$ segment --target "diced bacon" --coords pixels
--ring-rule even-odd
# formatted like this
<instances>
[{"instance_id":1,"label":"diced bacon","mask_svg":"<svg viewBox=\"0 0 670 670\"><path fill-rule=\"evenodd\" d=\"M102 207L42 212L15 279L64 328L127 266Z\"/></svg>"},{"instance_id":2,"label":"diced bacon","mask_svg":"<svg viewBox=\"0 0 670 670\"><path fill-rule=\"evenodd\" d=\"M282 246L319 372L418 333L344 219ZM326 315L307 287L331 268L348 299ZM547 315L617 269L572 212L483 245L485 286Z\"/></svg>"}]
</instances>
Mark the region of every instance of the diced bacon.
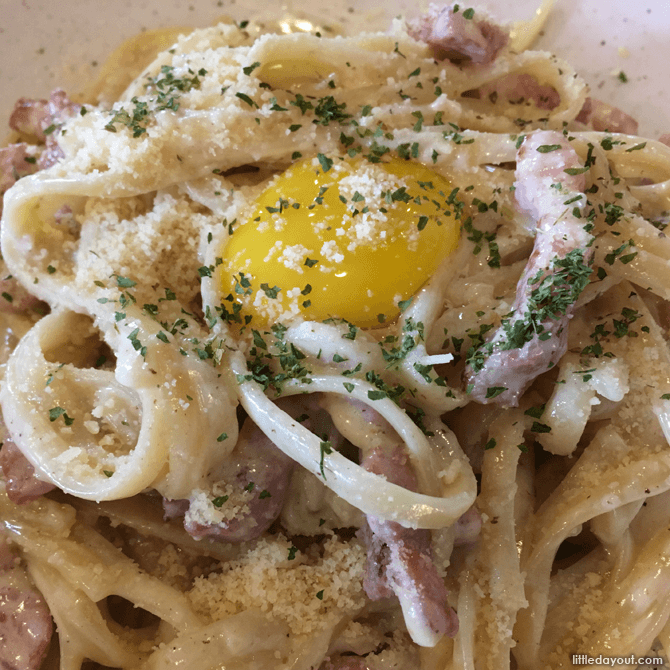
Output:
<instances>
[{"instance_id":1,"label":"diced bacon","mask_svg":"<svg viewBox=\"0 0 670 670\"><path fill-rule=\"evenodd\" d=\"M370 666L365 657L355 656L338 656L333 658L329 658L324 661L318 670L369 670Z\"/></svg>"},{"instance_id":2,"label":"diced bacon","mask_svg":"<svg viewBox=\"0 0 670 670\"><path fill-rule=\"evenodd\" d=\"M11 586L1 586L0 592L0 667L10 670L37 670L40 666L53 632L53 625L50 613L41 595L34 590L16 588Z\"/></svg>"},{"instance_id":3,"label":"diced bacon","mask_svg":"<svg viewBox=\"0 0 670 670\"><path fill-rule=\"evenodd\" d=\"M540 84L534 76L526 73L517 74L513 73L483 86L473 91L469 91L464 94L465 97L473 97L479 99L487 99L493 103L500 101L505 101L511 104L521 104L531 102L537 109L552 110L559 106L561 101L560 95L552 86Z\"/></svg>"},{"instance_id":4,"label":"diced bacon","mask_svg":"<svg viewBox=\"0 0 670 670\"><path fill-rule=\"evenodd\" d=\"M47 121L48 125L44 127L44 132L48 131L51 126L59 126L79 112L81 105L71 102L64 91L60 89L56 89L51 95L47 106L49 114ZM41 169L45 169L57 163L64 155L57 141L57 133L52 132L46 135L46 143L38 164Z\"/></svg>"},{"instance_id":5,"label":"diced bacon","mask_svg":"<svg viewBox=\"0 0 670 670\"><path fill-rule=\"evenodd\" d=\"M536 225L538 234L546 230L557 234L565 222L573 236L576 231L582 241L590 241L591 235L583 236L584 223L573 216L571 207L566 209L565 201L576 196L581 196L576 204L583 206L585 199L583 195L586 184L582 166L577 155L561 132L539 131L527 136L518 153L515 186L515 197L519 208L533 219ZM561 247L560 240L554 240L557 245ZM574 174L568 173L565 169L571 169ZM550 147L559 148L546 151Z\"/></svg>"},{"instance_id":6,"label":"diced bacon","mask_svg":"<svg viewBox=\"0 0 670 670\"><path fill-rule=\"evenodd\" d=\"M364 590L372 600L397 596L402 608L410 635L417 644L431 647L444 635L456 635L459 621L447 601L448 593L432 557L431 534L429 530L406 528L397 523L368 515L359 533L367 549L366 573L364 579ZM330 413L336 429L344 438L360 449L360 465L368 471L380 475L388 481L411 491L418 491L418 482L404 443L384 417L367 404L344 396L335 402L326 395L319 403Z\"/></svg>"},{"instance_id":7,"label":"diced bacon","mask_svg":"<svg viewBox=\"0 0 670 670\"><path fill-rule=\"evenodd\" d=\"M53 130L81 111L81 105L72 102L62 89L55 89L48 100L37 100L22 98L17 102L10 118L9 124L12 129L35 138L40 144L36 165L32 172L50 167L63 157L62 151L57 141L57 134ZM24 170L25 175L31 173Z\"/></svg>"},{"instance_id":8,"label":"diced bacon","mask_svg":"<svg viewBox=\"0 0 670 670\"><path fill-rule=\"evenodd\" d=\"M0 531L0 667L9 670L39 670L53 633L53 624L50 612L42 596L33 586L24 570L11 553L4 533Z\"/></svg>"},{"instance_id":9,"label":"diced bacon","mask_svg":"<svg viewBox=\"0 0 670 670\"><path fill-rule=\"evenodd\" d=\"M0 312L18 314L25 313L36 308L40 303L39 299L34 296L23 287L14 276L7 273L4 263L0 262L0 272L6 273L0 276Z\"/></svg>"},{"instance_id":10,"label":"diced bacon","mask_svg":"<svg viewBox=\"0 0 670 670\"><path fill-rule=\"evenodd\" d=\"M24 134L34 136L40 143L45 143L49 136L44 132L52 126L61 124L79 112L81 105L71 102L63 89L55 89L51 94L49 100L40 99L38 100L23 98L18 100L10 117L9 124L11 128Z\"/></svg>"},{"instance_id":11,"label":"diced bacon","mask_svg":"<svg viewBox=\"0 0 670 670\"><path fill-rule=\"evenodd\" d=\"M16 103L9 120L9 127L23 134L32 136L41 142L45 142L46 138L44 131L50 124L50 115L48 107L48 101L43 99L37 100L24 98L20 98Z\"/></svg>"},{"instance_id":12,"label":"diced bacon","mask_svg":"<svg viewBox=\"0 0 670 670\"><path fill-rule=\"evenodd\" d=\"M55 488L53 484L38 479L35 475L34 468L13 441L5 439L0 450L0 468L4 476L7 495L11 501L17 504L25 504L42 496Z\"/></svg>"},{"instance_id":13,"label":"diced bacon","mask_svg":"<svg viewBox=\"0 0 670 670\"><path fill-rule=\"evenodd\" d=\"M164 519L166 521L171 519L182 518L188 510L190 504L188 499L183 499L169 500L163 497L162 505L163 503Z\"/></svg>"},{"instance_id":14,"label":"diced bacon","mask_svg":"<svg viewBox=\"0 0 670 670\"><path fill-rule=\"evenodd\" d=\"M515 195L520 208L532 217L536 230L534 249L519 281L511 314L471 359L465 371L465 381L472 398L481 403L496 403L505 406L516 406L521 396L535 378L555 365L564 353L567 345L567 326L574 310L574 302L588 277L590 264L593 256L592 237L585 227L586 221L581 218L586 204L583 168L576 153L562 133L551 131L537 131L527 136L518 153ZM541 320L535 303L539 300L544 307ZM541 295L533 292L542 285L544 289ZM558 307L554 303L558 295L562 296Z\"/></svg>"},{"instance_id":15,"label":"diced bacon","mask_svg":"<svg viewBox=\"0 0 670 670\"><path fill-rule=\"evenodd\" d=\"M454 546L460 546L474 543L480 535L482 524L482 518L477 508L473 506L459 518L456 524L456 532L454 542Z\"/></svg>"},{"instance_id":16,"label":"diced bacon","mask_svg":"<svg viewBox=\"0 0 670 670\"><path fill-rule=\"evenodd\" d=\"M26 142L19 142L0 149L0 215L2 211L2 195L21 178L47 168L58 162L64 155L57 141L57 133L53 132L54 129L79 112L81 105L71 102L64 91L57 89L52 92L49 100L35 100L22 98L16 103L9 122L10 127L18 132L35 138L38 144L30 144Z\"/></svg>"},{"instance_id":17,"label":"diced bacon","mask_svg":"<svg viewBox=\"0 0 670 670\"><path fill-rule=\"evenodd\" d=\"M637 135L638 131L638 122L631 116L619 109L602 101L589 97L587 97L583 106L576 120L588 126L594 130L600 132L608 131L614 133L620 133L632 135Z\"/></svg>"},{"instance_id":18,"label":"diced bacon","mask_svg":"<svg viewBox=\"0 0 670 670\"><path fill-rule=\"evenodd\" d=\"M253 494L246 504L247 510L227 522L210 525L206 525L191 518L188 513L190 506L189 500L164 501L164 509L167 518L185 515L184 527L191 536L197 539L207 537L234 543L253 540L266 531L279 515L283 506L287 493L294 462L273 444L251 421L246 421L240 433L238 442L226 466L218 475L223 483L232 485L241 492L246 490Z\"/></svg>"},{"instance_id":19,"label":"diced bacon","mask_svg":"<svg viewBox=\"0 0 670 670\"><path fill-rule=\"evenodd\" d=\"M45 146L38 160L38 168L41 170L46 169L55 164L64 157L63 152L56 140L52 138L48 138Z\"/></svg>"},{"instance_id":20,"label":"diced bacon","mask_svg":"<svg viewBox=\"0 0 670 670\"><path fill-rule=\"evenodd\" d=\"M25 143L17 143L0 149L0 196L10 188L16 181L22 177L36 172L39 168L37 163L39 158L39 151Z\"/></svg>"},{"instance_id":21,"label":"diced bacon","mask_svg":"<svg viewBox=\"0 0 670 670\"><path fill-rule=\"evenodd\" d=\"M468 19L464 8L456 9L459 5L444 5L430 4L426 13L408 23L408 33L415 39L427 43L431 48L436 58L440 60L447 59L457 62L466 62L484 64L492 62L509 41L509 35L503 28L486 19L480 18L476 15Z\"/></svg>"},{"instance_id":22,"label":"diced bacon","mask_svg":"<svg viewBox=\"0 0 670 670\"><path fill-rule=\"evenodd\" d=\"M414 628L410 632L418 644L428 644L443 635L454 636L458 630L458 618L447 602L447 592L444 582L438 573L431 554L431 536L428 530L406 528L394 522L381 520L367 515L367 527L362 528L362 536L367 548L367 562L364 588L369 598L376 600L394 595L399 598L408 623L410 618ZM417 490L416 478L404 448L396 447L388 452L382 449L374 449L363 458L362 464L368 471L385 476L387 480L411 490Z\"/></svg>"}]
</instances>

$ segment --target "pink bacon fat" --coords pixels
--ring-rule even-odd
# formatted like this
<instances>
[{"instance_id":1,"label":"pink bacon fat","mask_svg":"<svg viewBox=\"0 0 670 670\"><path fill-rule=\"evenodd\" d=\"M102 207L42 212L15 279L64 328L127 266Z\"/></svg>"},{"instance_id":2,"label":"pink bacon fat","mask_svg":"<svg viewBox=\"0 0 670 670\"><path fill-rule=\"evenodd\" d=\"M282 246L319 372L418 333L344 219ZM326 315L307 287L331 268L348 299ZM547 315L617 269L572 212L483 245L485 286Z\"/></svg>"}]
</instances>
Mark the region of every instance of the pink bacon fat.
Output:
<instances>
[{"instance_id":1,"label":"pink bacon fat","mask_svg":"<svg viewBox=\"0 0 670 670\"><path fill-rule=\"evenodd\" d=\"M434 646L443 635L454 636L458 629L458 618L448 603L448 592L432 557L431 534L429 530L406 528L397 523L368 515L359 535L367 549L366 573L364 579L364 590L370 599L377 600L396 596L400 602L410 634L415 642L422 646ZM343 397L344 409L324 400L323 405L331 414L336 428L343 436L360 449L362 467L410 491L418 491L418 482L404 443L384 417L368 405L356 400Z\"/></svg>"},{"instance_id":2,"label":"pink bacon fat","mask_svg":"<svg viewBox=\"0 0 670 670\"><path fill-rule=\"evenodd\" d=\"M207 524L196 521L194 517L187 513L192 503L188 500L163 500L166 518L185 516L184 528L196 540L206 537L233 543L250 541L264 533L280 514L286 497L294 462L273 444L251 421L247 420L241 430L238 442L224 470L219 474L222 481L248 494L244 507L236 516L228 521L216 524Z\"/></svg>"},{"instance_id":3,"label":"pink bacon fat","mask_svg":"<svg viewBox=\"0 0 670 670\"><path fill-rule=\"evenodd\" d=\"M453 61L483 64L491 63L505 46L510 38L505 30L486 19L481 18L471 10L455 5L444 5L430 4L428 10L421 16L407 23L409 35L415 39L427 43L438 60L448 59Z\"/></svg>"},{"instance_id":4,"label":"pink bacon fat","mask_svg":"<svg viewBox=\"0 0 670 670\"><path fill-rule=\"evenodd\" d=\"M81 105L71 102L63 90L55 89L48 100L37 100L22 98L17 102L10 117L9 124L12 129L36 141L38 143L19 142L0 149L0 196L20 178L52 166L63 157L63 153L57 141L57 134L53 130L80 111Z\"/></svg>"},{"instance_id":5,"label":"pink bacon fat","mask_svg":"<svg viewBox=\"0 0 670 670\"><path fill-rule=\"evenodd\" d=\"M455 529L454 546L462 546L471 544L477 541L481 532L482 524L482 516L477 508L474 506L467 511L457 520Z\"/></svg>"},{"instance_id":6,"label":"pink bacon fat","mask_svg":"<svg viewBox=\"0 0 670 670\"><path fill-rule=\"evenodd\" d=\"M560 95L553 86L541 84L533 75L526 73L511 73L499 79L486 84L474 90L463 94L464 96L479 99L487 99L494 104L497 102L504 101L510 104L520 104L524 102L532 103L537 109L552 110L559 106L561 101Z\"/></svg>"},{"instance_id":7,"label":"pink bacon fat","mask_svg":"<svg viewBox=\"0 0 670 670\"><path fill-rule=\"evenodd\" d=\"M6 147L0 148L0 194L2 194L12 186L19 178L35 172L39 169L37 163L39 155L39 151L34 147L25 143L19 143L10 145Z\"/></svg>"},{"instance_id":8,"label":"pink bacon fat","mask_svg":"<svg viewBox=\"0 0 670 670\"><path fill-rule=\"evenodd\" d=\"M374 601L396 594L400 601L414 641L424 646L432 646L443 634L452 637L458 632L458 620L455 612L447 603L447 592L444 582L438 573L431 554L431 536L428 530L406 528L394 522L383 520L367 515L367 526L362 529L362 536L367 548L367 560L364 588L367 595ZM376 474L385 476L387 480L411 490L417 490L417 481L404 448L398 446L388 450L381 448L373 450L363 458L362 464L365 469Z\"/></svg>"},{"instance_id":9,"label":"pink bacon fat","mask_svg":"<svg viewBox=\"0 0 670 670\"><path fill-rule=\"evenodd\" d=\"M0 530L0 668L8 670L39 670L53 633L53 624L50 612L42 596L33 586L24 570L18 563L16 558L11 552L4 532Z\"/></svg>"},{"instance_id":10,"label":"pink bacon fat","mask_svg":"<svg viewBox=\"0 0 670 670\"><path fill-rule=\"evenodd\" d=\"M27 291L21 283L7 271L4 262L0 261L0 280L0 312L14 314L24 314L31 310L39 310L41 305L44 309L45 305L39 299Z\"/></svg>"},{"instance_id":11,"label":"pink bacon fat","mask_svg":"<svg viewBox=\"0 0 670 670\"><path fill-rule=\"evenodd\" d=\"M589 226L583 216L586 204L584 168L564 135L554 131L536 131L527 137L518 152L515 195L519 208L532 218L536 231L534 248L517 286L516 296L512 310L489 340L470 354L464 375L468 391L475 400L481 403L495 402L504 406L516 406L521 396L535 378L556 364L564 353L567 345L567 326L573 312L576 299L589 281L593 236L588 232Z\"/></svg>"},{"instance_id":12,"label":"pink bacon fat","mask_svg":"<svg viewBox=\"0 0 670 670\"><path fill-rule=\"evenodd\" d=\"M53 134L54 127L59 125L80 112L81 105L72 102L63 89L55 89L51 94L49 100L22 98L18 100L10 117L9 124L12 129L23 134L36 138L38 142L48 144L50 138Z\"/></svg>"},{"instance_id":13,"label":"pink bacon fat","mask_svg":"<svg viewBox=\"0 0 670 670\"><path fill-rule=\"evenodd\" d=\"M2 214L2 195L21 178L52 166L60 160L64 155L60 147L54 130L60 125L79 112L81 106L71 101L63 90L55 89L48 100L33 100L22 97L14 106L14 110L9 118L9 127L24 135L28 135L32 142L19 142L0 149L0 214ZM38 144L33 144L33 139Z\"/></svg>"},{"instance_id":14,"label":"pink bacon fat","mask_svg":"<svg viewBox=\"0 0 670 670\"><path fill-rule=\"evenodd\" d=\"M613 133L621 133L633 135L637 135L638 131L638 121L618 108L596 99L587 97L583 106L576 120L599 132L607 131Z\"/></svg>"},{"instance_id":15,"label":"pink bacon fat","mask_svg":"<svg viewBox=\"0 0 670 670\"><path fill-rule=\"evenodd\" d=\"M16 504L25 504L36 499L55 488L54 484L38 479L35 475L34 468L13 441L5 439L0 450L0 468L4 476L6 492L10 500Z\"/></svg>"}]
</instances>

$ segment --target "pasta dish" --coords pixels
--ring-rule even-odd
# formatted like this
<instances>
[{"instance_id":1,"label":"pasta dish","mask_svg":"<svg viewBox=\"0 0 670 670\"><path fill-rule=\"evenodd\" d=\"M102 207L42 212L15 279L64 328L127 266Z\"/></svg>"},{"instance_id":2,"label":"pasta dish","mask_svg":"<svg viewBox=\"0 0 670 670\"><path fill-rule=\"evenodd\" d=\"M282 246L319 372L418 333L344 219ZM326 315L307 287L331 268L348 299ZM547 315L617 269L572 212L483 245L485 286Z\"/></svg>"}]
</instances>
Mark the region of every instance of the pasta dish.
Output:
<instances>
[{"instance_id":1,"label":"pasta dish","mask_svg":"<svg viewBox=\"0 0 670 670\"><path fill-rule=\"evenodd\" d=\"M535 670L585 666L601 654L628 668L661 663L670 648L670 308L670 244L667 239L670 150L665 142L638 137L635 119L593 97L573 67L550 53L527 49L537 25L511 34L475 8L454 4L395 21L388 32L345 36L317 33L274 34L247 23L223 23L181 35L147 32L118 53L144 53L143 70L121 67L119 54L83 100L56 89L48 100L19 100L10 119L12 134L1 155L3 277L0 297L3 441L0 453L0 666L5 667L242 670Z\"/></svg>"}]
</instances>

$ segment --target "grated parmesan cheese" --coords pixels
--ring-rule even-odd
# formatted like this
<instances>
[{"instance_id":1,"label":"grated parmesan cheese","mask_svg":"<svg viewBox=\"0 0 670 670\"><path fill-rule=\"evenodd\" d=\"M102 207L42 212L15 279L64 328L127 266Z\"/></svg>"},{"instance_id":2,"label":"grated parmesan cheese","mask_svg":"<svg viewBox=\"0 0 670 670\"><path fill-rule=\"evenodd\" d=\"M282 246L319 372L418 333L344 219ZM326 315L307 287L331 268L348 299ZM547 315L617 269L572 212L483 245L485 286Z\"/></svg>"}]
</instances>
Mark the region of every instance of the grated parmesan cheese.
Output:
<instances>
[{"instance_id":1,"label":"grated parmesan cheese","mask_svg":"<svg viewBox=\"0 0 670 670\"><path fill-rule=\"evenodd\" d=\"M289 560L292 543L283 536L264 538L239 559L225 564L222 571L196 580L188 596L196 611L212 621L252 608L262 611L271 619L279 619L286 622L294 635L309 634L332 627L345 616L353 617L362 609L366 601L363 589L363 579L365 555L364 549L355 541L345 542L333 535L324 541L321 554L318 547L309 548L308 553L298 552L293 560ZM322 599L316 596L322 591Z\"/></svg>"}]
</instances>

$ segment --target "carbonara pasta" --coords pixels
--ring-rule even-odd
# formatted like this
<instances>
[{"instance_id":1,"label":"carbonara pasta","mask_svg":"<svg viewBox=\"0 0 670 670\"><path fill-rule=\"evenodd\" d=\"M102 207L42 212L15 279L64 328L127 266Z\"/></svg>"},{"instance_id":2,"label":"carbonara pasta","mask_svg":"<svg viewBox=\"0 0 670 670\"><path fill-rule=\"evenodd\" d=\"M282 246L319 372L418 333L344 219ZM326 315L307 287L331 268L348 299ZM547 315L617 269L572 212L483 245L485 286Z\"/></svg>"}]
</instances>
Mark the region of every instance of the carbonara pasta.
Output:
<instances>
[{"instance_id":1,"label":"carbonara pasta","mask_svg":"<svg viewBox=\"0 0 670 670\"><path fill-rule=\"evenodd\" d=\"M13 138L2 152L3 378L0 393L5 430L2 452L0 580L0 660L9 667L79 669L89 662L103 667L151 670L179 667L296 670L565 668L588 664L590 656L626 657L632 669L642 656L665 656L669 642L670 357L667 345L670 247L663 231L667 224L670 149L662 142L639 138L632 118L592 97L570 65L546 52L527 50L535 24L510 35L478 10L453 4L394 22L389 32L347 36L262 33L249 24L222 24L180 35L157 33L124 48L143 48L148 64L141 73L108 66L94 98L75 104L60 90L47 101L20 100L12 116Z\"/></svg>"}]
</instances>

